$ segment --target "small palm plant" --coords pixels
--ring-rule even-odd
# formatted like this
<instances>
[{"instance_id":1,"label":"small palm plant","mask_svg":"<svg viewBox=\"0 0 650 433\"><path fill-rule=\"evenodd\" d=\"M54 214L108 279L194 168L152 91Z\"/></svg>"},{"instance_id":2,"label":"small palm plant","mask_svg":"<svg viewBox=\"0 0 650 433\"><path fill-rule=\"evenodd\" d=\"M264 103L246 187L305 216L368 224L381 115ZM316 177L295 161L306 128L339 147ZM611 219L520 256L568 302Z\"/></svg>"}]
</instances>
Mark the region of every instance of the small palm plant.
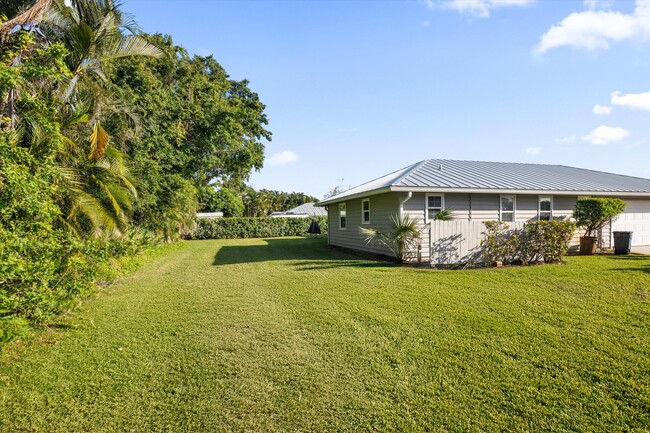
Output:
<instances>
[{"instance_id":1,"label":"small palm plant","mask_svg":"<svg viewBox=\"0 0 650 433\"><path fill-rule=\"evenodd\" d=\"M375 229L362 229L365 235L366 244L377 243L386 247L392 251L399 263L404 263L413 257L419 243L421 233L416 220L407 215L394 215L390 217L391 221L391 230L387 233L383 233Z\"/></svg>"}]
</instances>

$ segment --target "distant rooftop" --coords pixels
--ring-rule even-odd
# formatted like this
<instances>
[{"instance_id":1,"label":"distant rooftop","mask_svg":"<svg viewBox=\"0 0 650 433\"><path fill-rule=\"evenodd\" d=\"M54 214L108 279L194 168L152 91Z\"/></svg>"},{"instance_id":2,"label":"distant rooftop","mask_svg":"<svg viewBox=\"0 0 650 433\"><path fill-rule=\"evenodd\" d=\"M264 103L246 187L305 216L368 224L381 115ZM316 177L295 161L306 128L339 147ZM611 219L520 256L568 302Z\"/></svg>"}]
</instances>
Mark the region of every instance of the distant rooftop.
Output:
<instances>
[{"instance_id":1,"label":"distant rooftop","mask_svg":"<svg viewBox=\"0 0 650 433\"><path fill-rule=\"evenodd\" d=\"M319 203L319 206L337 202L344 198L366 194L392 191L463 190L470 192L515 191L573 193L602 193L608 195L615 193L650 194L650 179L641 178L591 170L557 165L454 160L427 159L353 188Z\"/></svg>"},{"instance_id":2,"label":"distant rooftop","mask_svg":"<svg viewBox=\"0 0 650 433\"><path fill-rule=\"evenodd\" d=\"M287 211L283 212L275 212L270 215L274 217L287 216L327 216L327 213L325 209L321 207L316 207L314 202L309 203L305 203Z\"/></svg>"}]
</instances>

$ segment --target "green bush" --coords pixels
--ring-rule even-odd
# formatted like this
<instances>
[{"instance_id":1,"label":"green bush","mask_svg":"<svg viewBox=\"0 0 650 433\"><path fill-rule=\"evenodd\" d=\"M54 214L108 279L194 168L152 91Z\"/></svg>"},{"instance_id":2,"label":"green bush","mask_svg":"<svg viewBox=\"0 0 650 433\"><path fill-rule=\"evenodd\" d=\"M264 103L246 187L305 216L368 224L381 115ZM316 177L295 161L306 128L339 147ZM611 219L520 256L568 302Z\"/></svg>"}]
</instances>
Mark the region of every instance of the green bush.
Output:
<instances>
[{"instance_id":1,"label":"green bush","mask_svg":"<svg viewBox=\"0 0 650 433\"><path fill-rule=\"evenodd\" d=\"M97 280L110 280L116 276L116 258L134 255L152 242L150 235L136 231L121 239L84 239L75 235L66 227L56 200L60 178L58 170L53 164L39 162L25 149L16 145L0 133L0 236L0 344L16 336L27 335L30 326L45 322L54 315L72 307L80 296L91 294Z\"/></svg>"},{"instance_id":2,"label":"green bush","mask_svg":"<svg viewBox=\"0 0 650 433\"><path fill-rule=\"evenodd\" d=\"M562 263L562 258L568 250L570 241L574 234L576 226L572 221L564 220L553 220L551 221L535 221L526 223L519 238L520 243L519 250L519 259L525 264L537 262L542 260L546 263Z\"/></svg>"},{"instance_id":3,"label":"green bush","mask_svg":"<svg viewBox=\"0 0 650 433\"><path fill-rule=\"evenodd\" d=\"M212 219L196 218L195 227L184 236L188 239L224 239L247 238L264 238L290 236L302 236L306 235L313 218L278 218L256 217L235 217L231 218L222 218ZM327 217L317 217L316 219L323 234L327 233Z\"/></svg>"},{"instance_id":4,"label":"green bush","mask_svg":"<svg viewBox=\"0 0 650 433\"><path fill-rule=\"evenodd\" d=\"M508 263L515 261L518 242L517 234L512 232L509 225L501 221L485 221L484 223L486 230L483 234L485 236L481 243L482 253L486 263L491 265L497 262Z\"/></svg>"},{"instance_id":5,"label":"green bush","mask_svg":"<svg viewBox=\"0 0 650 433\"><path fill-rule=\"evenodd\" d=\"M520 262L525 265L531 264L542 260L546 263L561 263L563 257L568 250L570 241L577 227L573 222L565 220L554 220L552 221L533 221L525 223L522 230L512 230L506 223L499 221L489 221L483 222L487 230L483 233L485 237L481 243L482 249L482 254L486 264L490 265L498 262L507 263Z\"/></svg>"},{"instance_id":6,"label":"green bush","mask_svg":"<svg viewBox=\"0 0 650 433\"><path fill-rule=\"evenodd\" d=\"M576 221L577 226L586 229L585 236L592 236L598 233L603 226L624 210L626 205L623 200L616 198L582 198L577 201L573 216Z\"/></svg>"}]
</instances>

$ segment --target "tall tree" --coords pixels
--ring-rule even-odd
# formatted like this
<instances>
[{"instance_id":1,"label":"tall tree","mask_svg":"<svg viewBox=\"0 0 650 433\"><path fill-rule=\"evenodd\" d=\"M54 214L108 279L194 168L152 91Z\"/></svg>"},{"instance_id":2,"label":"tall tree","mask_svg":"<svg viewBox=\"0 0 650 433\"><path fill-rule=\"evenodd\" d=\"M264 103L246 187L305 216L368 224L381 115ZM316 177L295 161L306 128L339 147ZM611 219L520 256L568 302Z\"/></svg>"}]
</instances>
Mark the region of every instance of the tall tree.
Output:
<instances>
[{"instance_id":1,"label":"tall tree","mask_svg":"<svg viewBox=\"0 0 650 433\"><path fill-rule=\"evenodd\" d=\"M152 228L160 230L159 222L165 213L180 215L180 202L171 200L173 190L178 188L178 182L184 182L184 188L196 199L197 191L211 185L238 190L253 170L260 169L263 164L264 140L271 140L271 133L264 128L267 123L264 106L245 80L239 81L230 79L225 71L213 57L190 56L183 47L175 46L170 36L152 35L148 40L165 52L164 58L155 61L145 58L116 61L108 77L121 89L121 97L139 108L139 115L147 120L136 135L127 131L117 138L133 160L135 173L141 180L141 194L134 214L138 222ZM112 120L116 130L121 120L116 118ZM193 217L192 212L185 212L186 219Z\"/></svg>"}]
</instances>

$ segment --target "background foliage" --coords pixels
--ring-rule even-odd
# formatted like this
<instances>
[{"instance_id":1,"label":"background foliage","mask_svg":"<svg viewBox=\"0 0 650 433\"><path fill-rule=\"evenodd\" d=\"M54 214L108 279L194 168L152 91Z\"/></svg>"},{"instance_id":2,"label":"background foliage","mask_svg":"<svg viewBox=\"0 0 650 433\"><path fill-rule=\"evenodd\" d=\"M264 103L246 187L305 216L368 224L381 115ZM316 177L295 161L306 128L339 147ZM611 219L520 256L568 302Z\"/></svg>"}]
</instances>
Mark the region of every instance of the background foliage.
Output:
<instances>
[{"instance_id":1,"label":"background foliage","mask_svg":"<svg viewBox=\"0 0 650 433\"><path fill-rule=\"evenodd\" d=\"M230 218L205 219L203 218L196 219L195 227L186 234L187 239L224 239L247 238L264 238L290 236L305 236L313 220L317 221L323 235L327 234L327 230L328 226L326 217L307 218L277 218L255 217L236 217Z\"/></svg>"}]
</instances>

